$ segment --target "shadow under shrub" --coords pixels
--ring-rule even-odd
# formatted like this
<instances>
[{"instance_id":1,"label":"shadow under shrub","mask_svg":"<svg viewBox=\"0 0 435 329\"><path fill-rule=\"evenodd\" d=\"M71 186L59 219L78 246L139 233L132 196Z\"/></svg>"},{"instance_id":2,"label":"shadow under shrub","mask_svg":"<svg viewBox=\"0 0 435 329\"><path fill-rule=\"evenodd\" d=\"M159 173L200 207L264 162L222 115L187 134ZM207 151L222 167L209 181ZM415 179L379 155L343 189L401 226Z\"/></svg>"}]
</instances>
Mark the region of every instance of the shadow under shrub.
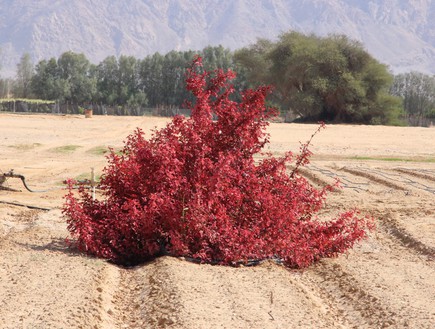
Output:
<instances>
[{"instance_id":1,"label":"shadow under shrub","mask_svg":"<svg viewBox=\"0 0 435 329\"><path fill-rule=\"evenodd\" d=\"M332 221L319 221L315 215L322 207L329 187L319 190L310 185L298 172L298 168L308 163L310 154L307 144L303 146L300 154L295 156L290 152L281 158L266 157L257 163L253 159L269 141L266 132L267 120L275 115L275 110L265 107L265 99L271 88L267 87L244 91L241 102L232 101L230 95L235 91L229 82L235 75L229 71L203 72L201 59L197 58L187 72L187 88L195 95L196 102L190 105L192 112L191 118L175 117L165 128L155 131L149 140L145 140L143 131L138 129L128 137L121 153L111 152L101 180L101 187L104 194L103 200L92 200L92 196L82 187L76 196L73 190L74 181L69 181L69 189L63 209L71 233L79 249L93 255L111 260L116 263L129 265L140 263L163 253L194 258L204 262L216 262L222 264L233 264L268 258L279 258L289 267L304 267L323 257L331 257L343 252L366 235L366 230L372 226L371 219L360 217L356 211L345 212ZM286 168L290 164L295 168L290 174Z\"/></svg>"}]
</instances>

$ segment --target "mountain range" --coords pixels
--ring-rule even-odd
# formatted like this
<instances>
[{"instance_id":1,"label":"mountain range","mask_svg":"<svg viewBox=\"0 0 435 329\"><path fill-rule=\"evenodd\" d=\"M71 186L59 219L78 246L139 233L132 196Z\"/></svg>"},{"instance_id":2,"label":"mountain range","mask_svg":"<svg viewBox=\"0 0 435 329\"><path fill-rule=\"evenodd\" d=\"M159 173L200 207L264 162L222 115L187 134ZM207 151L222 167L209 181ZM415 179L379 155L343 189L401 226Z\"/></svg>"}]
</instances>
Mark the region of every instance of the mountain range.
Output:
<instances>
[{"instance_id":1,"label":"mountain range","mask_svg":"<svg viewBox=\"0 0 435 329\"><path fill-rule=\"evenodd\" d=\"M255 43L258 38L276 39L281 33L292 30L324 36L330 34L344 34L362 43L366 50L381 62L387 64L393 73L416 71L435 75L435 1L429 0L158 0L0 0L0 76L13 77L20 57L28 52L35 64L40 60L58 56L68 50L84 54L91 62L96 63L111 55L132 55L139 59L158 51L163 54L172 50L199 50L209 45L215 46L220 45L233 50Z\"/></svg>"}]
</instances>

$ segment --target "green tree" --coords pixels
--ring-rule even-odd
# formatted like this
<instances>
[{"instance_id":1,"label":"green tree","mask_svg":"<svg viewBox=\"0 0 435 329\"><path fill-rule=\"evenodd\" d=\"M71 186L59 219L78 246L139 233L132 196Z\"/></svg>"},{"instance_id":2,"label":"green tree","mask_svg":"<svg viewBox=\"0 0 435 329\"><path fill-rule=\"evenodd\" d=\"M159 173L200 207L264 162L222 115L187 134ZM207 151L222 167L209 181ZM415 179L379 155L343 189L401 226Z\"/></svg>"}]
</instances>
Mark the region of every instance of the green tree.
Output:
<instances>
[{"instance_id":1,"label":"green tree","mask_svg":"<svg viewBox=\"0 0 435 329\"><path fill-rule=\"evenodd\" d=\"M272 50L275 44L266 39L259 39L256 43L248 47L237 50L234 55L235 64L236 64L238 68L243 69L245 75L247 79L248 84L252 87L262 84L267 84L271 75L270 72L272 64L269 54Z\"/></svg>"},{"instance_id":2,"label":"green tree","mask_svg":"<svg viewBox=\"0 0 435 329\"><path fill-rule=\"evenodd\" d=\"M6 98L10 97L10 87L12 84L12 83L11 79L5 78L1 79L0 80L0 98Z\"/></svg>"},{"instance_id":3,"label":"green tree","mask_svg":"<svg viewBox=\"0 0 435 329\"><path fill-rule=\"evenodd\" d=\"M182 52L176 51L172 51L164 55L156 53L147 57L140 61L138 70L139 78L138 88L147 95L149 101L149 105L153 107L180 107L184 104L185 100L191 100L192 96L186 91L184 78L185 70L190 64L195 56L198 55L202 57L204 62L204 69L208 70L223 69L223 70L232 69L238 72L241 68L236 68L233 59L233 55L231 51L221 46L214 47L208 46L198 53L190 50ZM242 89L240 86L244 83L243 74L238 74L238 78L234 82L236 89Z\"/></svg>"},{"instance_id":4,"label":"green tree","mask_svg":"<svg viewBox=\"0 0 435 329\"><path fill-rule=\"evenodd\" d=\"M137 65L137 61L135 57L129 56L120 56L118 63L118 85L117 83L118 91L118 104L127 104L129 100L133 100L138 92L138 84Z\"/></svg>"},{"instance_id":5,"label":"green tree","mask_svg":"<svg viewBox=\"0 0 435 329\"><path fill-rule=\"evenodd\" d=\"M64 88L63 83L60 78L59 70L56 58L52 58L48 60L42 60L36 65L35 69L35 73L32 78L31 83L31 88L32 92L37 98L49 100L63 100L64 94Z\"/></svg>"},{"instance_id":6,"label":"green tree","mask_svg":"<svg viewBox=\"0 0 435 329\"><path fill-rule=\"evenodd\" d=\"M162 67L162 94L164 102L163 104L170 106L180 106L188 96L185 90L185 83L184 74L187 67L191 61L191 59L186 58L182 52L171 51L165 55Z\"/></svg>"},{"instance_id":7,"label":"green tree","mask_svg":"<svg viewBox=\"0 0 435 329\"><path fill-rule=\"evenodd\" d=\"M182 52L172 51L164 55L156 53L139 60L131 56L109 56L97 65L91 65L84 55L71 52L64 53L57 59L43 60L36 65L35 74L32 79L32 90L37 97L69 103L78 104L94 101L102 104L119 106L119 114L140 114L140 110L145 106L160 107L164 109L179 108L193 96L186 91L184 78L185 70L197 54L204 58L206 70L222 69L243 70L243 67L235 67L232 51L219 46L217 47L206 47L202 52L186 51ZM238 78L234 82L236 89L240 90L247 86L242 74L238 74ZM173 114L171 110L165 114Z\"/></svg>"},{"instance_id":8,"label":"green tree","mask_svg":"<svg viewBox=\"0 0 435 329\"><path fill-rule=\"evenodd\" d=\"M1 78L2 63L3 63L2 49L0 47L0 98L8 98L10 95L10 87L12 84L11 80L7 78Z\"/></svg>"},{"instance_id":9,"label":"green tree","mask_svg":"<svg viewBox=\"0 0 435 329\"><path fill-rule=\"evenodd\" d=\"M111 105L115 104L118 97L118 92L117 94L118 86L118 62L115 56L110 56L106 58L96 67L95 74L97 80L98 100L105 104Z\"/></svg>"},{"instance_id":10,"label":"green tree","mask_svg":"<svg viewBox=\"0 0 435 329\"><path fill-rule=\"evenodd\" d=\"M63 93L63 96L66 101L70 101L75 104L79 104L92 101L96 93L96 79L91 74L91 64L84 54L78 54L70 51L62 54L58 60L58 65L59 75L61 82L61 89Z\"/></svg>"},{"instance_id":11,"label":"green tree","mask_svg":"<svg viewBox=\"0 0 435 329\"><path fill-rule=\"evenodd\" d=\"M118 105L124 107L127 105L133 112L130 114L139 114L139 108L147 105L148 101L146 93L141 89L140 78L140 61L131 56L122 56L118 59L114 56L108 57L95 68L95 75L97 80L98 100L103 103L111 105Z\"/></svg>"},{"instance_id":12,"label":"green tree","mask_svg":"<svg viewBox=\"0 0 435 329\"><path fill-rule=\"evenodd\" d=\"M139 115L140 113L140 108L146 106L148 103L148 99L146 93L140 89L140 79L139 74L140 62L135 58L131 56L121 56L118 61L119 72L118 75L118 104L127 106L128 114Z\"/></svg>"},{"instance_id":13,"label":"green tree","mask_svg":"<svg viewBox=\"0 0 435 329\"><path fill-rule=\"evenodd\" d=\"M290 112L293 116L303 120L315 121L320 120L339 122L380 123L385 124L397 114L397 107L389 108L382 107L384 112L379 112L379 101L384 100L393 77L388 73L387 67L378 62L364 50L361 44L344 36L333 35L324 38L313 35L306 35L296 32L289 32L281 35L276 43L262 39L255 44L237 51L234 56L237 64L245 68L244 72L251 85L270 84L274 86L275 90L273 94L274 101L283 112Z\"/></svg>"},{"instance_id":14,"label":"green tree","mask_svg":"<svg viewBox=\"0 0 435 329\"><path fill-rule=\"evenodd\" d=\"M138 68L139 80L139 88L142 92L146 94L149 102L149 105L153 107L163 104L164 100L162 95L163 81L162 74L164 57L159 53L157 52L152 55L148 56L141 61Z\"/></svg>"},{"instance_id":15,"label":"green tree","mask_svg":"<svg viewBox=\"0 0 435 329\"><path fill-rule=\"evenodd\" d=\"M410 72L395 76L393 85L391 87L390 91L392 95L399 96L403 101L403 106L409 122L412 125L422 125L427 120L435 119L435 77L417 72Z\"/></svg>"},{"instance_id":16,"label":"green tree","mask_svg":"<svg viewBox=\"0 0 435 329\"><path fill-rule=\"evenodd\" d=\"M17 65L17 70L15 82L14 87L14 93L15 97L24 98L28 98L31 93L31 81L34 74L34 66L29 53L24 53Z\"/></svg>"},{"instance_id":17,"label":"green tree","mask_svg":"<svg viewBox=\"0 0 435 329\"><path fill-rule=\"evenodd\" d=\"M209 46L203 49L200 54L203 58L204 66L204 70L209 71L213 70L218 69L228 70L233 68L233 59L232 52L228 49L226 49L221 45L215 47Z\"/></svg>"}]
</instances>

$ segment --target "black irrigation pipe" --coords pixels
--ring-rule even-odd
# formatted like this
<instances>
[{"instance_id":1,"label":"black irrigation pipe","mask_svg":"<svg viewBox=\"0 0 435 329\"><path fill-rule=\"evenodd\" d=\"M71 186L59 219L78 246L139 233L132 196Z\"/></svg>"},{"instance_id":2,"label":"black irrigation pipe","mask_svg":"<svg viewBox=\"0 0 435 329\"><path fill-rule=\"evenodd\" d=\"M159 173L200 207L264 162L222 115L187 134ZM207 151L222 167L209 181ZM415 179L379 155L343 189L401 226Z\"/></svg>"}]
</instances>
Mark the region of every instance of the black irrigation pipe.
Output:
<instances>
[{"instance_id":1,"label":"black irrigation pipe","mask_svg":"<svg viewBox=\"0 0 435 329\"><path fill-rule=\"evenodd\" d=\"M5 204L7 204L17 206L26 207L30 209L42 210L43 211L48 211L52 210L52 208L48 208L36 206L28 205L21 203L16 202L4 201L0 200L0 203Z\"/></svg>"},{"instance_id":2,"label":"black irrigation pipe","mask_svg":"<svg viewBox=\"0 0 435 329\"><path fill-rule=\"evenodd\" d=\"M415 188L426 191L431 193L435 193L435 188L432 187L418 182L409 178L403 176L399 174L393 174L391 173L389 174L376 169L370 169L370 170L363 168L358 168L360 171L368 173L373 173L386 179L395 182L397 182L413 186Z\"/></svg>"},{"instance_id":3,"label":"black irrigation pipe","mask_svg":"<svg viewBox=\"0 0 435 329\"><path fill-rule=\"evenodd\" d=\"M267 258L255 259L251 259L244 261L236 261L231 263L230 265L235 267L242 266L248 267L252 266L256 266L261 264L267 261L271 261L276 264L278 265L282 265L284 264L284 260L280 258L276 257L265 257ZM181 258L189 262L195 263L198 264L203 264L218 265L222 263L220 260L215 260L205 261L201 259L185 256L175 256L169 253L166 253L165 255L173 257Z\"/></svg>"},{"instance_id":4,"label":"black irrigation pipe","mask_svg":"<svg viewBox=\"0 0 435 329\"><path fill-rule=\"evenodd\" d=\"M256 266L261 264L267 261L271 261L278 265L284 265L284 260L277 256L272 256L270 257L266 257L254 259L240 260L232 262L228 265L236 267L241 266ZM167 256L171 257L180 258L192 263L201 264L218 265L222 264L222 260L216 259L209 260L205 260L198 258L187 256L178 256L172 254L166 250L165 246L161 243L159 254L156 256Z\"/></svg>"},{"instance_id":5,"label":"black irrigation pipe","mask_svg":"<svg viewBox=\"0 0 435 329\"><path fill-rule=\"evenodd\" d=\"M338 179L340 183L340 185L344 188L354 189L355 191L359 193L359 191L368 191L368 189L365 189L359 186L367 186L370 184L368 183L360 183L352 181L347 178L347 176L332 172L332 171L325 169L323 169L313 165L308 165L308 169L322 173L324 175L334 179Z\"/></svg>"}]
</instances>

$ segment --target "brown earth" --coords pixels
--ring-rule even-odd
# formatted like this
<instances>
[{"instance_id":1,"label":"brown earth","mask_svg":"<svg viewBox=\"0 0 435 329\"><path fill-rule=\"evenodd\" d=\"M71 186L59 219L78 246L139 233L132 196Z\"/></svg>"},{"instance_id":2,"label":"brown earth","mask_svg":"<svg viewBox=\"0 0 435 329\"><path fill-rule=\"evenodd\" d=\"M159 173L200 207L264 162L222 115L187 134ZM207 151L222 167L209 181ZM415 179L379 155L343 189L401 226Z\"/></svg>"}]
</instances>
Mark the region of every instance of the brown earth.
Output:
<instances>
[{"instance_id":1,"label":"brown earth","mask_svg":"<svg viewBox=\"0 0 435 329\"><path fill-rule=\"evenodd\" d=\"M290 270L270 262L254 267L236 268L195 264L178 258L162 257L144 265L126 269L115 266L103 260L88 257L67 248L65 241L68 234L60 209L64 192L61 182L67 178L89 178L92 166L98 175L106 163L102 152L109 146L120 149L126 136L139 126L149 133L151 128L165 126L166 119L147 117L98 117L0 114L0 176L11 169L25 176L30 189L48 191L36 193L27 192L18 178L9 178L0 188L0 328L331 328L435 328L435 128L405 128L373 126L332 125L315 138L312 149L315 155L303 173L313 184L321 186L339 177L344 188L331 194L322 216L330 216L347 208L356 207L377 217L377 228L370 237L347 254L334 259L326 259L305 270ZM268 150L278 155L289 149L298 151L300 141L307 141L316 125L270 124L271 142Z\"/></svg>"}]
</instances>

